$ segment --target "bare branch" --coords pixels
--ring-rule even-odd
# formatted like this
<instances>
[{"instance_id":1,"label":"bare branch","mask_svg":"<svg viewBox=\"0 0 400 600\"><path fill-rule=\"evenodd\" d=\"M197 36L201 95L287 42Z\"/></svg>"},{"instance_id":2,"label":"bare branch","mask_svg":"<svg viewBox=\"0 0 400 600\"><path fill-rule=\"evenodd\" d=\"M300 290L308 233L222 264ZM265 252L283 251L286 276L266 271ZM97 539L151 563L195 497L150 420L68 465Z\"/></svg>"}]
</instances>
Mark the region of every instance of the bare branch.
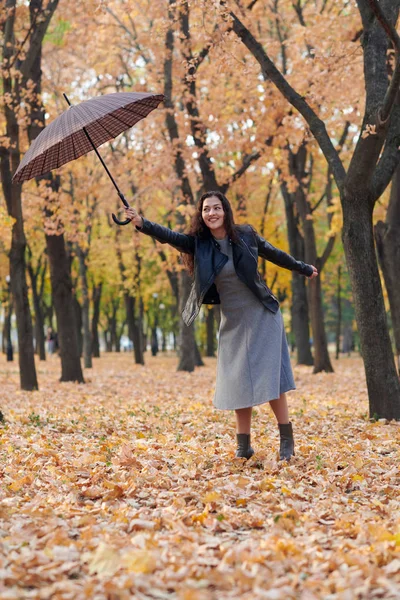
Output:
<instances>
[{"instance_id":1,"label":"bare branch","mask_svg":"<svg viewBox=\"0 0 400 600\"><path fill-rule=\"evenodd\" d=\"M319 271L322 271L323 268L333 249L336 239L336 234L332 236L331 236L328 241L323 253L322 256L318 258L318 261Z\"/></svg>"},{"instance_id":2,"label":"bare branch","mask_svg":"<svg viewBox=\"0 0 400 600\"><path fill-rule=\"evenodd\" d=\"M131 17L129 15L129 20L131 24L133 32L130 30L112 10L107 4L105 7L106 10L112 17L118 25L126 33L133 43L136 49L147 65L148 64L152 63L152 60L146 55L142 46L138 42L137 38L137 34L134 23Z\"/></svg>"},{"instance_id":3,"label":"bare branch","mask_svg":"<svg viewBox=\"0 0 400 600\"><path fill-rule=\"evenodd\" d=\"M310 210L311 214L315 212L321 204L326 197L326 190L325 190L318 201L314 206L315 207L310 207Z\"/></svg>"},{"instance_id":4,"label":"bare branch","mask_svg":"<svg viewBox=\"0 0 400 600\"><path fill-rule=\"evenodd\" d=\"M296 13L298 17L300 24L304 27L306 27L306 24L304 19L302 7L301 0L297 0L297 2L292 2L292 6Z\"/></svg>"},{"instance_id":5,"label":"bare branch","mask_svg":"<svg viewBox=\"0 0 400 600\"><path fill-rule=\"evenodd\" d=\"M271 197L272 197L273 183L273 179L272 177L269 183L268 190L268 191L265 198L265 202L264 203L262 216L260 230L260 234L263 238L264 237L265 223L265 218L267 214L270 203Z\"/></svg>"},{"instance_id":6,"label":"bare branch","mask_svg":"<svg viewBox=\"0 0 400 600\"><path fill-rule=\"evenodd\" d=\"M226 194L231 185L244 174L253 163L260 158L262 152L258 151L248 155L244 156L242 164L229 179L229 180L222 185L220 189L222 193Z\"/></svg>"}]
</instances>

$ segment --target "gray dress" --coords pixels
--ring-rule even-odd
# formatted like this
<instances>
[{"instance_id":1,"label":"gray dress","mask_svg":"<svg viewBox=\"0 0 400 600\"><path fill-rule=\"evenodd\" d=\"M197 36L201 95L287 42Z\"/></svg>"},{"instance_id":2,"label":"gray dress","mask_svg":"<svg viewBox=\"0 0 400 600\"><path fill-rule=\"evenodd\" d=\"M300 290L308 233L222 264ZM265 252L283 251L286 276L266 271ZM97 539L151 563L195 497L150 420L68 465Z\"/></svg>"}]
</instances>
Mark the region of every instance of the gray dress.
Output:
<instances>
[{"instance_id":1,"label":"gray dress","mask_svg":"<svg viewBox=\"0 0 400 600\"><path fill-rule=\"evenodd\" d=\"M265 308L248 287L238 278L233 264L232 247L228 238L218 241L221 251L228 256L228 261L215 280L221 303L221 321L219 333L216 386L214 400L214 406L218 409L231 410L255 406L279 398L280 394L295 388L285 331L280 310L275 314Z\"/></svg>"}]
</instances>

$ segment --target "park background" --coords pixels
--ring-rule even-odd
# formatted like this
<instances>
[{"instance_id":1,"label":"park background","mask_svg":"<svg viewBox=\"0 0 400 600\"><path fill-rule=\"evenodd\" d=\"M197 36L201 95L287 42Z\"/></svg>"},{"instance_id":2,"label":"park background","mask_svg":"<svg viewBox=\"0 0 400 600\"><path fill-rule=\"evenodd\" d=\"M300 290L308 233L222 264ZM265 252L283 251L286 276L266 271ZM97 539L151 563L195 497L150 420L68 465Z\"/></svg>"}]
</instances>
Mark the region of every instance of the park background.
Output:
<instances>
[{"instance_id":1,"label":"park background","mask_svg":"<svg viewBox=\"0 0 400 600\"><path fill-rule=\"evenodd\" d=\"M3 355L1 359L2 463L2 534L1 593L3 598L225 598L396 598L400 593L400 522L398 517L400 386L397 367L400 350L400 200L398 142L400 134L400 107L397 96L399 71L398 2L308 0L231 2L144 0L68 2L64 0L4 1L1 6L1 122L0 288ZM139 124L99 150L130 203L151 220L182 230L187 226L201 192L220 189L230 199L238 223L251 223L270 243L319 268L320 276L312 281L260 261L263 278L281 302L299 390L291 399L298 451L291 465L276 464L276 435L266 410L254 411L256 458L246 466L233 460L234 422L211 408L217 349L218 307L204 306L194 327L186 328L179 317L191 284L176 251L136 232L132 226L116 227L110 217L121 204L93 152L38 180L16 185L10 180L27 148L45 125L66 109L63 93L75 104L97 95L123 91L163 93L164 103ZM50 357L45 346L48 327L58 332L58 351Z\"/></svg>"}]
</instances>

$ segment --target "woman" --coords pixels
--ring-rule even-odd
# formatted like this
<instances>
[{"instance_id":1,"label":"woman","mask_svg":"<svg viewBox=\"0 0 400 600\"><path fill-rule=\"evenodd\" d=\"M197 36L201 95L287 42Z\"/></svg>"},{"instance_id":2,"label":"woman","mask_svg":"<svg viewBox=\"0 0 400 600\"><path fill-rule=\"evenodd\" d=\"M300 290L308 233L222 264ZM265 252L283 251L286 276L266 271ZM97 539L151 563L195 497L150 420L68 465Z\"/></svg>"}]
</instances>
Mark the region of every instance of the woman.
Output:
<instances>
[{"instance_id":1,"label":"woman","mask_svg":"<svg viewBox=\"0 0 400 600\"><path fill-rule=\"evenodd\" d=\"M200 198L189 234L178 233L150 221L139 215L134 208L126 208L126 214L138 230L163 243L167 243L184 253L184 261L195 279L182 316L186 324L190 325L198 314L202 304L221 304L221 318L214 406L219 409L236 410L237 446L236 456L248 459L254 454L250 441L252 407L269 402L278 422L280 434L280 460L289 460L294 453L294 443L292 425L289 420L286 392L295 388L284 327L278 301L265 284L258 270L258 260L259 256L287 269L294 270L310 278L316 277L318 273L315 267L299 261L268 243L249 225L235 225L231 207L226 197L221 192L207 192Z\"/></svg>"}]
</instances>

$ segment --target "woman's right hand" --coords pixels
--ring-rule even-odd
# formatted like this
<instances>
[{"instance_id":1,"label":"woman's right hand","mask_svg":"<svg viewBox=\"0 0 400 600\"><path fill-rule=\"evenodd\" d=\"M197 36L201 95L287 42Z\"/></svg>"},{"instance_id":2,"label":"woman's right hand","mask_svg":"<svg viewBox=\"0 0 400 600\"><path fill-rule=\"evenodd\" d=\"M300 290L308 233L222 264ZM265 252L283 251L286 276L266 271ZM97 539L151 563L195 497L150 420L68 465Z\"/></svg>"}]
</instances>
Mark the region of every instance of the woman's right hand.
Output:
<instances>
[{"instance_id":1,"label":"woman's right hand","mask_svg":"<svg viewBox=\"0 0 400 600\"><path fill-rule=\"evenodd\" d=\"M130 219L134 225L140 228L143 224L143 220L141 216L139 215L134 207L125 207L125 209L126 217Z\"/></svg>"}]
</instances>

